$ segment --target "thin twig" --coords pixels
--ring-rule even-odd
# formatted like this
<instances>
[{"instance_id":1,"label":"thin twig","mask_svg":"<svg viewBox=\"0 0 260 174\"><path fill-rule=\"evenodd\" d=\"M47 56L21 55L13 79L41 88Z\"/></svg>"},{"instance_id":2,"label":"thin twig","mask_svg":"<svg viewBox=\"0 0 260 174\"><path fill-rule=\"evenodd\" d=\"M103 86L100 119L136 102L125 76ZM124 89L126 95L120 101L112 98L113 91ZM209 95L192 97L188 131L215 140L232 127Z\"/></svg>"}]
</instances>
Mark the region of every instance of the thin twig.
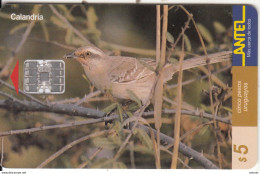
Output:
<instances>
[{"instance_id":1,"label":"thin twig","mask_svg":"<svg viewBox=\"0 0 260 174\"><path fill-rule=\"evenodd\" d=\"M58 157L66 151L76 145L91 138L103 135L103 134L111 132L111 130L107 130L103 131L100 131L95 133L89 134L91 135L84 136L68 144L60 149L49 157L43 162L38 166L36 167L38 168L42 168L44 167L52 161Z\"/></svg>"},{"instance_id":2,"label":"thin twig","mask_svg":"<svg viewBox=\"0 0 260 174\"><path fill-rule=\"evenodd\" d=\"M101 40L100 43L101 46L105 47L105 46L120 50L124 52L140 55L150 56L154 56L156 55L156 51L152 49L150 49L136 48L132 47L124 46L112 43L111 43L104 41Z\"/></svg>"},{"instance_id":3,"label":"thin twig","mask_svg":"<svg viewBox=\"0 0 260 174\"><path fill-rule=\"evenodd\" d=\"M17 99L13 100L0 100L0 107L9 111L24 112L32 111L33 112L48 112L53 113L64 114L72 116L79 116L87 118L100 118L102 117L106 114L96 109L82 107L80 106L76 106L73 104L56 104L48 106L44 106L32 101L25 101L27 100L21 101Z\"/></svg>"},{"instance_id":4,"label":"thin twig","mask_svg":"<svg viewBox=\"0 0 260 174\"><path fill-rule=\"evenodd\" d=\"M75 98L64 99L56 101L51 101L50 104L60 104L75 103L77 102L81 99L79 97L75 97Z\"/></svg>"},{"instance_id":5,"label":"thin twig","mask_svg":"<svg viewBox=\"0 0 260 174\"><path fill-rule=\"evenodd\" d=\"M0 137L12 135L25 134L29 134L37 132L49 130L54 129L58 129L74 127L81 126L85 125L98 123L103 122L114 120L118 118L117 114L116 116L105 117L101 118L88 120L80 121L76 121L68 123L53 125L37 127L38 128L32 128L16 130L12 130L4 132L0 132Z\"/></svg>"},{"instance_id":6,"label":"thin twig","mask_svg":"<svg viewBox=\"0 0 260 174\"><path fill-rule=\"evenodd\" d=\"M166 152L170 154L172 156L173 153L166 148L162 146L160 148L161 150ZM186 162L182 161L178 156L178 161L180 161L183 165L189 169L193 169L191 167L184 163Z\"/></svg>"},{"instance_id":7,"label":"thin twig","mask_svg":"<svg viewBox=\"0 0 260 174\"><path fill-rule=\"evenodd\" d=\"M184 81L183 83L182 81L182 86L185 86L197 81L203 80L209 77L207 76L209 75L204 75L202 76L188 80ZM211 73L215 75L221 73L231 68L233 66L229 65L228 66L221 68L221 69L214 72ZM167 85L167 88L171 89L173 88L177 88L177 85L179 84L175 84L171 85Z\"/></svg>"},{"instance_id":8,"label":"thin twig","mask_svg":"<svg viewBox=\"0 0 260 174\"><path fill-rule=\"evenodd\" d=\"M69 50L74 50L77 48L72 46L71 46L60 43L56 41L45 40L41 39L28 37L28 40L33 41L46 43L55 45L56 46Z\"/></svg>"},{"instance_id":9,"label":"thin twig","mask_svg":"<svg viewBox=\"0 0 260 174\"><path fill-rule=\"evenodd\" d=\"M182 103L182 109L187 110L194 110L197 109L193 106L184 101ZM172 108L173 106L176 107L177 107L177 102L168 98L164 96L163 98L164 100L165 101L170 104L171 104Z\"/></svg>"},{"instance_id":10,"label":"thin twig","mask_svg":"<svg viewBox=\"0 0 260 174\"><path fill-rule=\"evenodd\" d=\"M82 100L78 97L73 98L65 99L61 100L49 102L52 104L63 104L72 103L76 103L80 100ZM111 100L107 97L97 97L93 98L88 98L86 102L85 100L84 103L94 102L96 101L100 101Z\"/></svg>"},{"instance_id":11,"label":"thin twig","mask_svg":"<svg viewBox=\"0 0 260 174\"><path fill-rule=\"evenodd\" d=\"M48 104L43 102L36 98L31 95L30 95L26 93L20 89L19 88L19 93L35 102L40 104L44 106L48 106ZM2 84L10 89L15 91L15 88L9 84L4 81L0 79L0 84Z\"/></svg>"},{"instance_id":12,"label":"thin twig","mask_svg":"<svg viewBox=\"0 0 260 174\"><path fill-rule=\"evenodd\" d=\"M198 130L207 125L209 125L213 123L213 121L211 121L201 124L198 126L190 130L184 134L180 137L180 140L182 140L192 133Z\"/></svg>"},{"instance_id":13,"label":"thin twig","mask_svg":"<svg viewBox=\"0 0 260 174\"><path fill-rule=\"evenodd\" d=\"M219 86L225 90L229 88L228 87L227 84L226 84L211 72L211 79L215 84ZM208 68L202 67L198 67L199 69L209 77L209 75Z\"/></svg>"},{"instance_id":14,"label":"thin twig","mask_svg":"<svg viewBox=\"0 0 260 174\"><path fill-rule=\"evenodd\" d=\"M90 98L97 96L101 94L101 91L99 90L92 92L87 95L86 95L75 104L77 106L81 105L83 102L87 102Z\"/></svg>"},{"instance_id":15,"label":"thin twig","mask_svg":"<svg viewBox=\"0 0 260 174\"><path fill-rule=\"evenodd\" d=\"M184 37L182 37L182 54L180 55L179 68L178 79L177 96L177 101L178 103L177 108L177 112L175 116L174 127L174 138L175 140L174 145L172 158L171 169L176 169L177 167L178 152L180 139L180 133L181 115L182 95L182 87L183 71L182 69L184 57Z\"/></svg>"},{"instance_id":16,"label":"thin twig","mask_svg":"<svg viewBox=\"0 0 260 174\"><path fill-rule=\"evenodd\" d=\"M16 98L9 94L2 91L0 91L0 95L4 96L13 101L14 102L16 102L23 106L26 106L26 104L22 101Z\"/></svg>"},{"instance_id":17,"label":"thin twig","mask_svg":"<svg viewBox=\"0 0 260 174\"><path fill-rule=\"evenodd\" d=\"M189 28L189 24L191 19L193 18L189 16L187 22L186 22L184 27L182 31L178 36L176 40L170 49L168 55L167 60L169 60L171 56L175 49L175 48L179 42L180 40L183 36L187 28L188 29Z\"/></svg>"},{"instance_id":18,"label":"thin twig","mask_svg":"<svg viewBox=\"0 0 260 174\"><path fill-rule=\"evenodd\" d=\"M157 131L157 134L159 134L162 123L161 120L161 112L163 99L162 98L163 91L164 75L162 70L161 70L164 66L165 62L166 42L167 22L168 15L168 11L167 9L167 14L165 14L165 4L163 7L163 19L162 44L160 44L160 33L161 27L160 22L161 24L160 17L160 5L156 5L156 26L157 24L156 31L156 64L159 71L161 73L155 88L154 101L154 111L155 127ZM159 169L161 168L160 159L160 140L158 137L157 141L157 145L156 146L154 145L155 150L156 168Z\"/></svg>"},{"instance_id":19,"label":"thin twig","mask_svg":"<svg viewBox=\"0 0 260 174\"><path fill-rule=\"evenodd\" d=\"M93 160L103 149L104 148L100 147L89 157L89 159L84 162L77 167L78 168L84 168L88 165L89 161Z\"/></svg>"},{"instance_id":20,"label":"thin twig","mask_svg":"<svg viewBox=\"0 0 260 174\"><path fill-rule=\"evenodd\" d=\"M184 115L188 115L197 117L201 117L209 119L213 119L213 116L211 114L203 112L201 112L198 110L181 110L181 114ZM226 123L227 124L231 124L231 120L224 118L223 118L219 116L215 116L216 120L220 122ZM176 110L172 109L165 109L161 111L165 114L176 114ZM143 116L149 116L154 114L154 111L147 111L149 112L144 112Z\"/></svg>"},{"instance_id":21,"label":"thin twig","mask_svg":"<svg viewBox=\"0 0 260 174\"><path fill-rule=\"evenodd\" d=\"M85 42L87 43L85 44L92 45L90 41L87 39L86 38L83 34L70 23L66 18L67 17L65 17L59 13L53 5L49 5L49 6L53 13L63 21L68 27L69 28L78 36Z\"/></svg>"},{"instance_id":22,"label":"thin twig","mask_svg":"<svg viewBox=\"0 0 260 174\"><path fill-rule=\"evenodd\" d=\"M134 149L134 142L132 141L129 142L130 156L130 160L132 169L135 169L136 168L135 164Z\"/></svg>"},{"instance_id":23,"label":"thin twig","mask_svg":"<svg viewBox=\"0 0 260 174\"><path fill-rule=\"evenodd\" d=\"M222 168L222 156L221 158L222 154L221 156L220 144L218 136L218 129L216 119L216 114L218 113L218 109L220 104L219 102L218 105L216 107L215 112L213 118L213 120L214 130L213 130L215 138L216 138L217 147L217 151L218 159L219 167Z\"/></svg>"},{"instance_id":24,"label":"thin twig","mask_svg":"<svg viewBox=\"0 0 260 174\"><path fill-rule=\"evenodd\" d=\"M160 158L159 160L160 156L158 154L157 150L158 152L158 149L156 139L154 135L154 133L150 127L150 135L153 145L155 160L156 168L159 169L160 169ZM158 130L155 131L158 133Z\"/></svg>"},{"instance_id":25,"label":"thin twig","mask_svg":"<svg viewBox=\"0 0 260 174\"><path fill-rule=\"evenodd\" d=\"M160 32L161 28L160 13L160 5L156 5L156 63L157 67L160 61L160 47L161 49L160 43L161 39L160 38L161 33Z\"/></svg>"}]
</instances>

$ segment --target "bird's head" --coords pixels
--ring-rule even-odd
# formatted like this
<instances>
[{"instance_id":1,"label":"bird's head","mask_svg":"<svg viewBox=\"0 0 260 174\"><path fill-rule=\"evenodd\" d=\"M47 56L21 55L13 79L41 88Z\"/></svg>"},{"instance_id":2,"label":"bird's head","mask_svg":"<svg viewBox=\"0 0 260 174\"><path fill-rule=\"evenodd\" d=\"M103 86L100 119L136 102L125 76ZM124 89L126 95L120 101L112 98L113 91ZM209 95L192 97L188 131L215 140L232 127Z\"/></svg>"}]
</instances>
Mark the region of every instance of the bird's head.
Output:
<instances>
[{"instance_id":1,"label":"bird's head","mask_svg":"<svg viewBox=\"0 0 260 174\"><path fill-rule=\"evenodd\" d=\"M81 47L75 50L74 52L66 54L63 58L72 59L70 58L75 59L81 63L84 67L84 65L89 66L90 62L92 65L93 63L95 64L103 60L107 56L103 51L98 48L91 46L83 46L85 47Z\"/></svg>"}]
</instances>

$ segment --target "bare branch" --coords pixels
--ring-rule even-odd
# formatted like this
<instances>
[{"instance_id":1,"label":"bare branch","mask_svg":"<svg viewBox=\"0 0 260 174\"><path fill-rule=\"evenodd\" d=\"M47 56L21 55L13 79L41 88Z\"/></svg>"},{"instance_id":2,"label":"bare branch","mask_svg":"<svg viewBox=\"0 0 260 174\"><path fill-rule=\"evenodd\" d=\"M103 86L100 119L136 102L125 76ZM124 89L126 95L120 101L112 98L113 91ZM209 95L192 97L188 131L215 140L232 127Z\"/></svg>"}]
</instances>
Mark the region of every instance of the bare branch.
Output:
<instances>
[{"instance_id":1,"label":"bare branch","mask_svg":"<svg viewBox=\"0 0 260 174\"><path fill-rule=\"evenodd\" d=\"M172 155L172 152L167 149L166 147L162 146L160 148L161 150L166 152L171 155ZM183 165L189 169L193 169L191 167L184 163L186 162L182 161L178 156L178 161L182 163Z\"/></svg>"},{"instance_id":2,"label":"bare branch","mask_svg":"<svg viewBox=\"0 0 260 174\"><path fill-rule=\"evenodd\" d=\"M91 138L96 137L102 135L106 133L108 133L112 130L104 130L106 131L102 131L90 134L91 135L84 136L70 143L63 147L55 153L53 154L47 159L38 166L36 167L38 168L42 168L44 167L49 163L55 159L63 153L77 144L78 144Z\"/></svg>"},{"instance_id":3,"label":"bare branch","mask_svg":"<svg viewBox=\"0 0 260 174\"><path fill-rule=\"evenodd\" d=\"M78 106L76 106L73 104L54 104L50 106L43 106L35 102L31 101L23 101L19 103L19 102L8 100L0 100L0 108L15 112L48 112L60 114L64 114L72 116L79 116L89 118L100 118L104 116L105 114L103 112L89 108L82 107ZM198 110L191 111L187 110L182 110L181 113L185 115L189 115L193 116L206 118L209 119L213 119L213 116L210 114L198 111ZM227 119L223 118L219 116L215 116L216 120L227 124L231 124L231 121ZM177 110L171 109L165 109L164 108L163 113L168 114L175 114ZM153 110L148 112L144 112L142 116L147 116L152 115L154 114Z\"/></svg>"},{"instance_id":4,"label":"bare branch","mask_svg":"<svg viewBox=\"0 0 260 174\"><path fill-rule=\"evenodd\" d=\"M136 168L135 164L134 149L134 142L132 141L129 142L130 156L130 160L132 169L135 169Z\"/></svg>"},{"instance_id":5,"label":"bare branch","mask_svg":"<svg viewBox=\"0 0 260 174\"><path fill-rule=\"evenodd\" d=\"M95 96L97 96L101 94L101 91L99 90L92 92L87 95L86 95L75 104L76 105L78 106L85 102L86 102L91 98Z\"/></svg>"},{"instance_id":6,"label":"bare branch","mask_svg":"<svg viewBox=\"0 0 260 174\"><path fill-rule=\"evenodd\" d=\"M28 40L33 41L45 43L52 44L65 49L70 50L74 50L77 48L69 45L67 45L63 44L56 41L47 40L36 38L34 38L28 37Z\"/></svg>"},{"instance_id":7,"label":"bare branch","mask_svg":"<svg viewBox=\"0 0 260 174\"><path fill-rule=\"evenodd\" d=\"M77 168L83 168L87 166L90 160L93 160L103 149L104 148L100 147L89 157L89 160L87 160L78 166Z\"/></svg>"},{"instance_id":8,"label":"bare branch","mask_svg":"<svg viewBox=\"0 0 260 174\"><path fill-rule=\"evenodd\" d=\"M31 95L30 95L26 93L20 89L19 88L19 93L20 93L24 96L32 100L32 101L36 101L35 102L40 104L44 106L48 106L48 104L43 102L36 98ZM9 84L4 81L0 79L0 84L2 84L8 88L15 91L15 88Z\"/></svg>"},{"instance_id":9,"label":"bare branch","mask_svg":"<svg viewBox=\"0 0 260 174\"><path fill-rule=\"evenodd\" d=\"M204 167L208 169L217 169L218 167L209 160L203 156L204 155L200 153L187 146L181 142L179 144L179 152L180 152L184 155L190 158L192 158L199 163ZM166 135L162 133L160 133L160 138L161 142L167 143L168 144L172 144L174 143L174 139L173 138ZM150 129L149 127L142 125L138 124L138 126L136 127L140 128L144 130L150 135L149 129ZM156 130L154 129L152 129L155 135L156 135Z\"/></svg>"},{"instance_id":10,"label":"bare branch","mask_svg":"<svg viewBox=\"0 0 260 174\"><path fill-rule=\"evenodd\" d=\"M177 167L178 155L180 138L180 134L181 118L182 97L182 85L183 73L182 66L183 68L184 52L184 38L182 35L182 54L180 55L179 68L178 79L177 96L177 111L174 120L174 138L175 140L174 145L173 152L172 156L171 169L176 169Z\"/></svg>"},{"instance_id":11,"label":"bare branch","mask_svg":"<svg viewBox=\"0 0 260 174\"><path fill-rule=\"evenodd\" d=\"M2 91L0 91L0 95L7 97L8 99L14 101L12 102L16 102L20 104L21 105L22 105L26 106L27 105L20 100L16 98L9 94Z\"/></svg>"},{"instance_id":12,"label":"bare branch","mask_svg":"<svg viewBox=\"0 0 260 174\"><path fill-rule=\"evenodd\" d=\"M167 57L167 60L169 60L171 56L175 49L175 48L184 34L187 29L189 28L189 24L191 19L191 17L188 17L188 21L186 22L184 27L182 31L178 36L176 40L170 49Z\"/></svg>"},{"instance_id":13,"label":"bare branch","mask_svg":"<svg viewBox=\"0 0 260 174\"><path fill-rule=\"evenodd\" d=\"M12 130L5 132L0 132L0 137L12 135L23 134L27 133L28 134L34 133L36 132L49 130L53 129L57 129L73 127L85 125L98 123L103 122L111 121L117 119L118 117L118 115L113 115L109 117L104 117L95 119L80 121L76 121L63 124L53 125L47 126L43 126L35 128L22 129L18 130Z\"/></svg>"},{"instance_id":14,"label":"bare branch","mask_svg":"<svg viewBox=\"0 0 260 174\"><path fill-rule=\"evenodd\" d=\"M162 44L160 44L161 39L160 34L161 27L160 14L160 10L161 6L157 4L156 9L156 65L161 74L157 84L156 85L154 95L154 112L155 128L157 129L157 133L158 135L162 124L161 117L162 101L163 101L162 97L163 93L163 83L164 75L162 70L161 72L161 68L164 66L165 62L166 42L167 23L168 13L168 9L167 12L167 17L165 14L165 10L164 8L163 15ZM160 141L158 137L157 141L157 145L154 144L155 158L156 169L160 169L161 168L160 157Z\"/></svg>"},{"instance_id":15,"label":"bare branch","mask_svg":"<svg viewBox=\"0 0 260 174\"><path fill-rule=\"evenodd\" d=\"M21 112L26 112L30 111L35 112L48 112L53 113L64 114L72 116L79 116L89 118L100 118L104 116L106 114L102 112L94 109L81 107L80 106L76 106L73 104L56 104L48 106L44 106L32 101L23 101L22 103L16 102L18 101L4 100L0 100L0 108L6 109L10 111Z\"/></svg>"},{"instance_id":16,"label":"bare branch","mask_svg":"<svg viewBox=\"0 0 260 174\"><path fill-rule=\"evenodd\" d=\"M69 28L78 36L84 41L87 43L85 44L92 45L90 41L87 39L86 38L83 34L70 23L64 16L59 13L53 5L49 5L49 6L53 13L61 19L68 27Z\"/></svg>"},{"instance_id":17,"label":"bare branch","mask_svg":"<svg viewBox=\"0 0 260 174\"><path fill-rule=\"evenodd\" d=\"M186 134L184 134L179 138L182 140L188 136L192 133L204 127L205 126L213 123L213 121L211 121L201 124L198 126L194 128L193 128L187 132L184 133Z\"/></svg>"}]
</instances>

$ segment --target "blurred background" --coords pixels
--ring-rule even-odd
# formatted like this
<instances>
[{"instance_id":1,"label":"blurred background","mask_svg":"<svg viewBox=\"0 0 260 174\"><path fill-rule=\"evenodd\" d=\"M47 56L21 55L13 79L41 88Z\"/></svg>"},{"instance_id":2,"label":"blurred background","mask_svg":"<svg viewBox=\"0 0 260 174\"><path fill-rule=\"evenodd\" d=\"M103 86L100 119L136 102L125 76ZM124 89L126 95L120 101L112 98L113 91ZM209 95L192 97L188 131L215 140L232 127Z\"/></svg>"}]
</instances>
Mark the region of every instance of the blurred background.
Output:
<instances>
[{"instance_id":1,"label":"blurred background","mask_svg":"<svg viewBox=\"0 0 260 174\"><path fill-rule=\"evenodd\" d=\"M156 10L155 5L141 5L99 4L77 5L70 4L64 5L53 5L57 11L62 15L90 41L110 55L120 55L138 57L155 57L156 27ZM19 43L30 21L24 21L10 20L10 13L29 15L34 11L43 16L44 20L36 22L26 42L16 56L20 64L20 76L19 87L23 90L23 61L30 59L63 59L63 55L72 51L76 48L87 44L79 37L52 11L48 5L18 4L11 4L4 7L0 12L0 67L4 66ZM104 129L104 122L100 124L77 128L59 129L30 134L5 137L4 142L4 167L13 168L34 168L52 154L65 145L81 136ZM80 144L67 151L47 166L51 168L75 168L87 159L101 144L104 148L87 167L92 168L155 168L153 150L149 140L138 134L130 141L134 144L135 166L129 161L129 151L125 151L120 158L120 163L111 165L104 165L104 161L113 157L114 151L122 141L121 137L98 137ZM232 49L232 6L212 5L192 5L184 7L192 14L200 29L209 53L213 53ZM28 112L14 113L0 108L0 131L20 129L60 123L73 120L83 120L83 118L49 113ZM43 100L57 101L74 98L81 98L85 95L95 90L85 76L82 67L78 62L71 60L64 60L66 65L66 86L65 93L60 95L33 95ZM208 90L208 83L207 79L202 80L198 77L205 75L201 69L185 70L183 81L195 78L195 81L183 87L183 98L187 108L202 110L210 113L208 95L203 91ZM216 153L216 144L212 126L206 124L182 140L184 143L196 150L203 153L207 158L217 164ZM173 39L177 38L188 17L182 10L175 6L170 6L168 22L168 47ZM223 137L221 147L223 168L231 168L231 125L218 123ZM204 54L195 28L190 23L190 27L186 32L186 58ZM223 83L230 87L232 86L230 67L230 61L211 66L211 72L222 71L216 75ZM182 134L191 130L208 121L204 119L187 116L183 116L182 123ZM84 106L101 110L114 103L101 94L90 102L84 103ZM231 96L223 102L218 114L231 120ZM169 136L173 135L172 115L163 114L165 119L161 131ZM176 95L176 88L172 87L177 81L176 75L167 85L164 95L173 100ZM162 168L169 168L172 156L162 151ZM181 156L181 158L193 168L202 168L196 162ZM174 62L178 58L178 53L181 49L179 43L172 57ZM1 86L0 89L16 96L15 91L10 91ZM163 108L172 108L171 104L165 102ZM146 118L152 126L154 122L152 117ZM3 79L12 85L12 83L8 76ZM16 60L9 68L12 73ZM186 168L179 164L178 168ZM137 54L136 49L141 50Z\"/></svg>"}]
</instances>

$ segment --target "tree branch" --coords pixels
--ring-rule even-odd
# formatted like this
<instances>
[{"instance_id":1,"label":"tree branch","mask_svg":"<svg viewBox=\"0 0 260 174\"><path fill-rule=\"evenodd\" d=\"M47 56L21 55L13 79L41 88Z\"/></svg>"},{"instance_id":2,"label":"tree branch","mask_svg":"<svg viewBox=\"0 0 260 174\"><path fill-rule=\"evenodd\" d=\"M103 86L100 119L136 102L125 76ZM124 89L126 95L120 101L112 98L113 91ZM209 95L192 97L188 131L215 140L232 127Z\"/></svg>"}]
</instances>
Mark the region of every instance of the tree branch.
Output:
<instances>
[{"instance_id":1,"label":"tree branch","mask_svg":"<svg viewBox=\"0 0 260 174\"><path fill-rule=\"evenodd\" d=\"M94 109L81 107L80 106L76 106L73 104L56 104L48 106L44 106L37 103L33 101L22 101L23 103L22 105L21 103L16 101L11 101L10 99L8 100L0 100L0 108L15 112L29 112L27 111L34 112L48 112L53 113L64 114L72 116L79 116L89 118L100 118L104 116L106 114L102 112Z\"/></svg>"},{"instance_id":2,"label":"tree branch","mask_svg":"<svg viewBox=\"0 0 260 174\"><path fill-rule=\"evenodd\" d=\"M21 101L18 102L14 100L0 100L0 108L6 109L6 110L14 112L47 112L60 114L64 114L72 116L79 116L89 118L101 118L106 114L102 112L101 111L89 108L82 107L80 106L76 106L73 104L55 104L48 106L44 106L33 101ZM203 117L209 119L213 119L213 117L211 114L200 112L197 110L192 111L186 110L182 110L181 113L185 115L189 115L199 117ZM227 119L223 118L219 116L215 116L216 120L227 124L231 124L231 121ZM168 114L175 114L177 110L171 109L165 109L164 108L163 113ZM153 111L143 112L143 116L147 116L152 115L155 113Z\"/></svg>"},{"instance_id":3,"label":"tree branch","mask_svg":"<svg viewBox=\"0 0 260 174\"><path fill-rule=\"evenodd\" d=\"M51 125L47 126L43 126L35 128L22 129L18 130L12 130L4 132L0 132L0 137L7 136L11 135L24 134L28 133L29 134L41 131L44 131L53 129L57 129L73 127L85 125L98 123L102 122L106 122L114 120L118 118L118 115L111 115L113 116L99 118L95 119L80 121L76 121L63 124Z\"/></svg>"},{"instance_id":4,"label":"tree branch","mask_svg":"<svg viewBox=\"0 0 260 174\"><path fill-rule=\"evenodd\" d=\"M179 152L180 152L184 155L188 157L193 159L199 163L204 167L208 169L218 169L218 167L209 160L203 156L203 154L198 152L187 146L181 142L179 144ZM173 138L166 135L162 133L160 133L160 138L161 142L167 143L168 144L172 144L174 143L174 139ZM149 129L150 129L149 127L142 125L138 124L138 126L136 127L140 128L144 130L150 135ZM152 129L155 135L156 137L156 130L154 129Z\"/></svg>"}]
</instances>

